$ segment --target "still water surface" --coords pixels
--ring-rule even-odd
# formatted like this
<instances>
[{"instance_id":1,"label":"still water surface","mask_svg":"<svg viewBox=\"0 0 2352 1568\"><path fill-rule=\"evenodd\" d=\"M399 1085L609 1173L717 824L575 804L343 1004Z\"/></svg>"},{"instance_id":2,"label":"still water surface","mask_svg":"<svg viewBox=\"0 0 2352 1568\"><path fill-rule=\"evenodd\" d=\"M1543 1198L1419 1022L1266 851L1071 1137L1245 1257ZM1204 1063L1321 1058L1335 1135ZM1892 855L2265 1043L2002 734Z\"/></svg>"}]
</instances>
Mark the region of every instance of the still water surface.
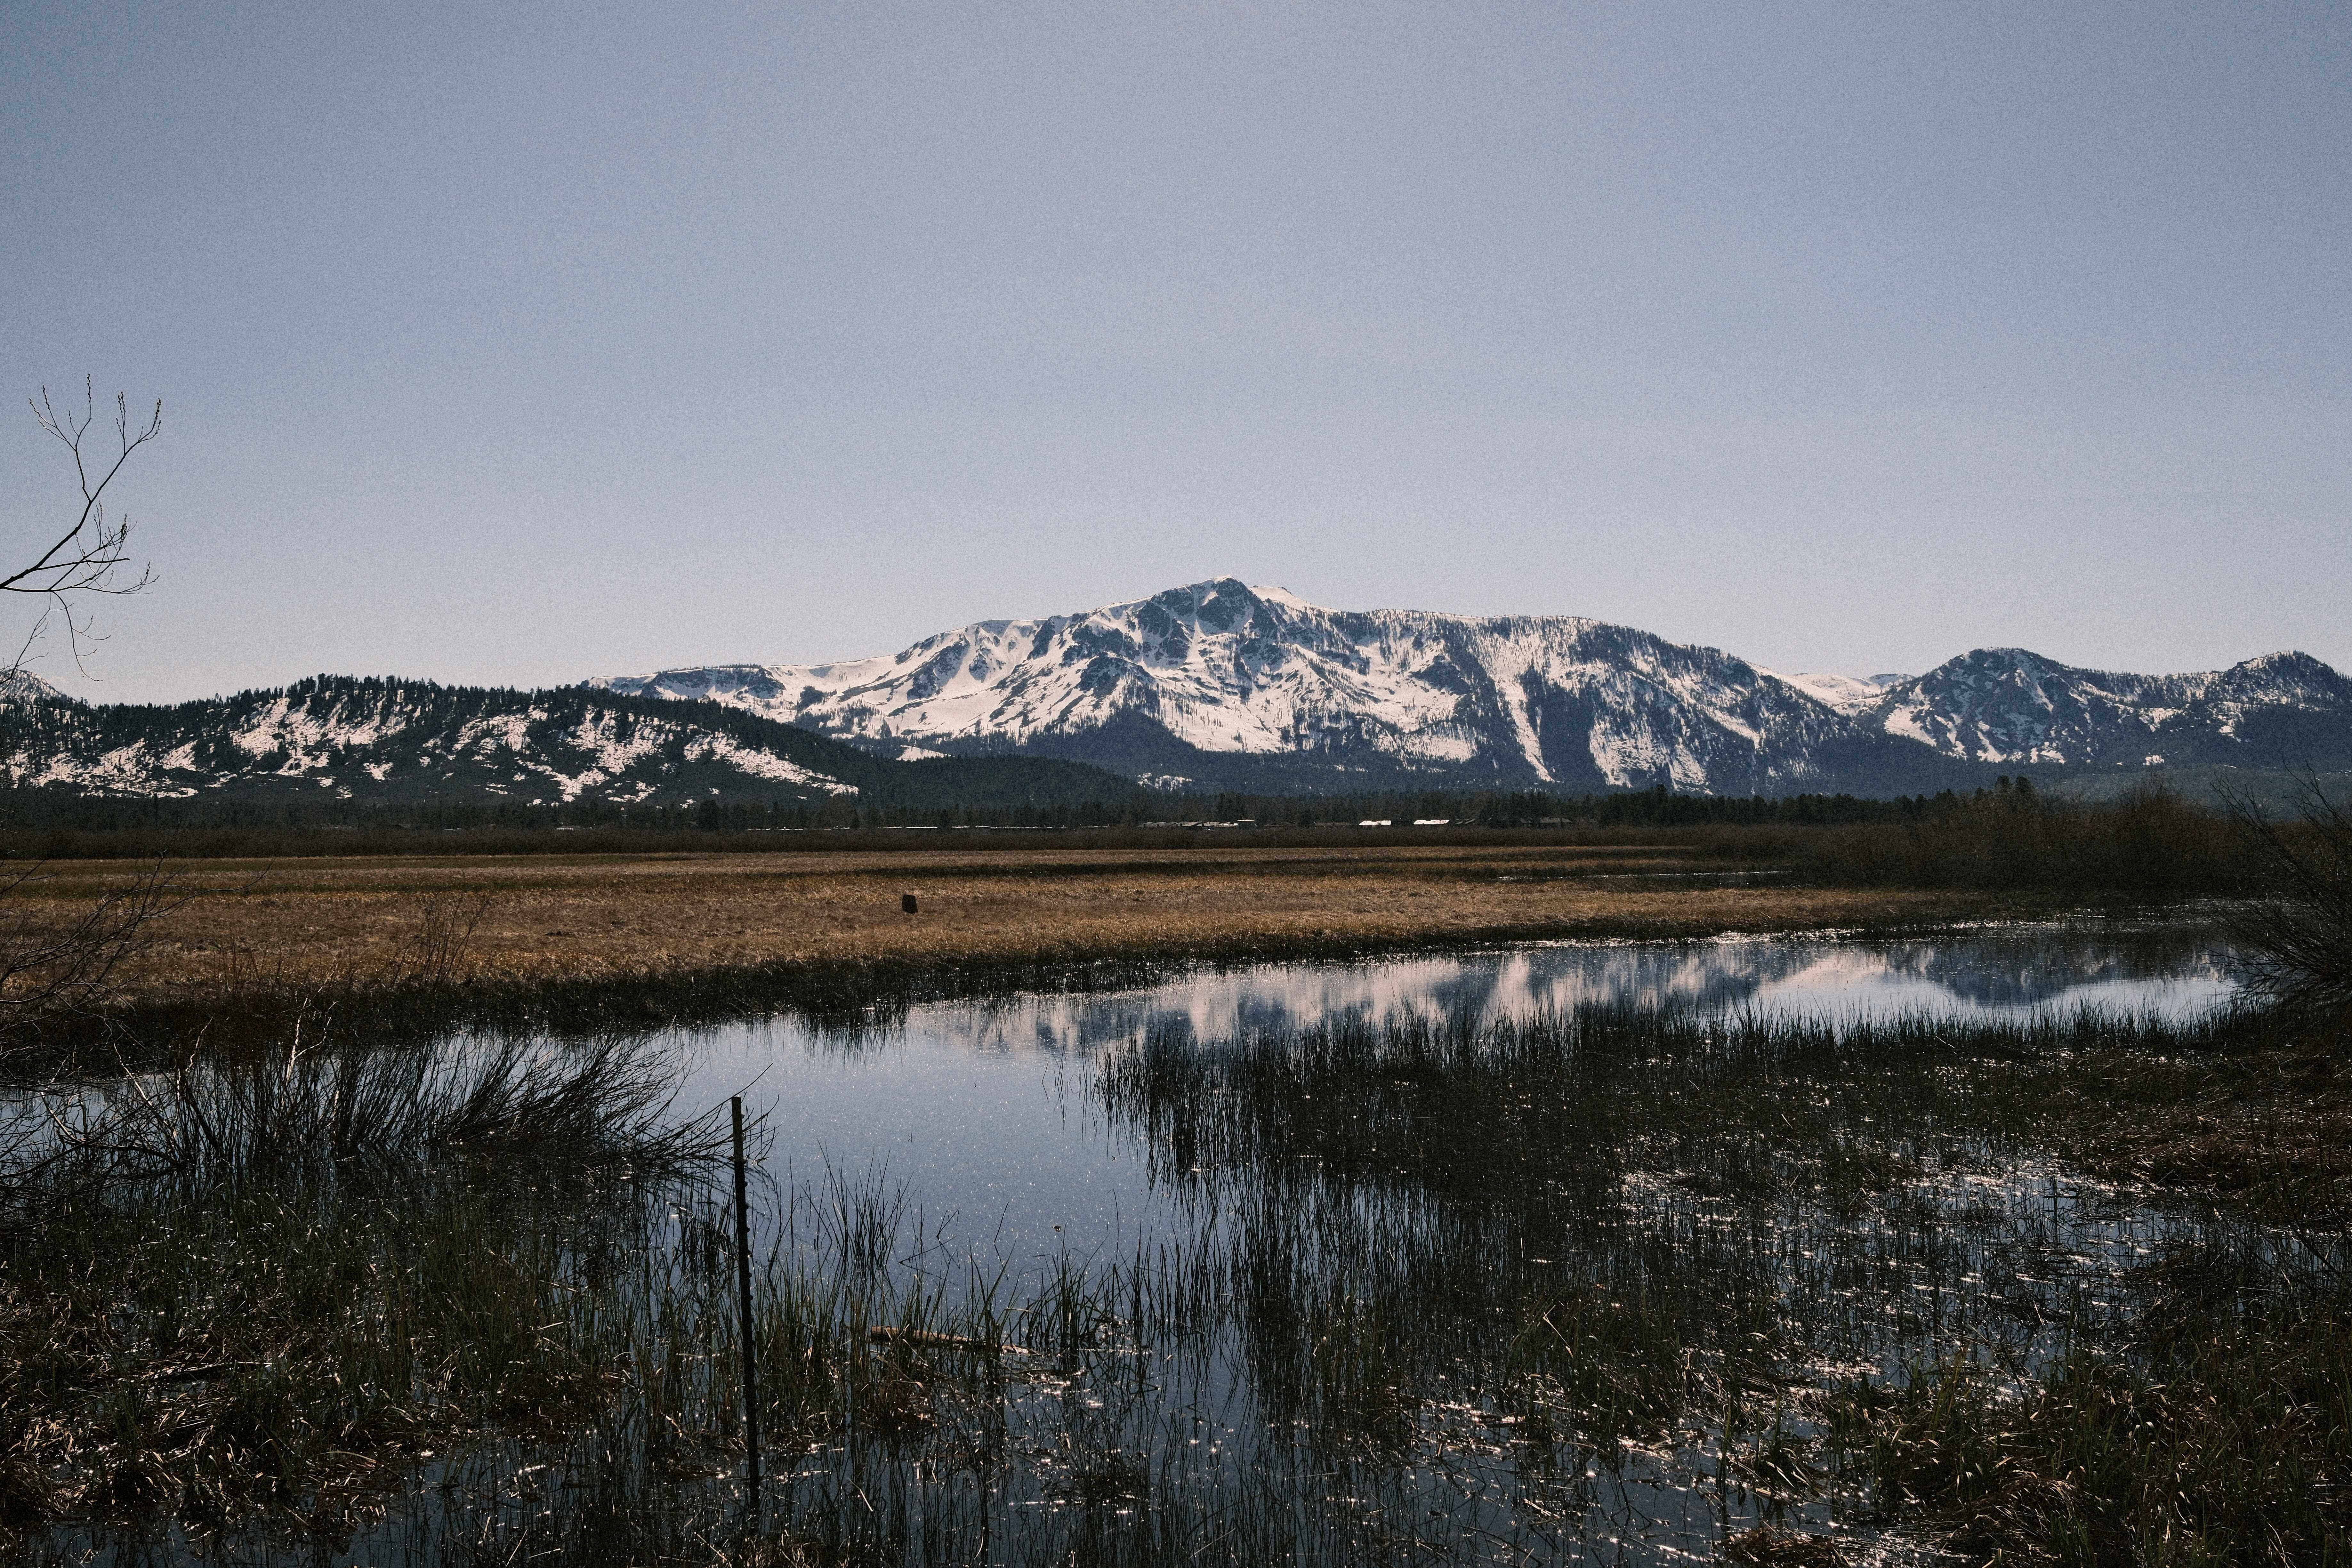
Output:
<instances>
[{"instance_id":1,"label":"still water surface","mask_svg":"<svg viewBox=\"0 0 2352 1568\"><path fill-rule=\"evenodd\" d=\"M1184 973L1149 988L931 1004L845 1029L787 1017L680 1034L676 1044L693 1068L678 1103L698 1108L739 1091L769 1120L772 1173L791 1185L826 1170L884 1173L911 1194L934 1227L973 1247L1125 1248L1152 1232L1168 1195L1149 1178L1145 1137L1109 1114L1093 1089L1102 1054L1154 1037L1188 1038L1202 1046L1349 1019L1373 1023L1415 1014L1519 1021L1601 1004L1736 1017L1876 1021L1925 1017L2004 1023L2091 1011L2187 1023L2226 1005L2233 991L2227 947L2200 932L2008 925L1891 942L1821 937L1738 937L1679 942L1559 942L1337 963L1263 964Z\"/></svg>"}]
</instances>

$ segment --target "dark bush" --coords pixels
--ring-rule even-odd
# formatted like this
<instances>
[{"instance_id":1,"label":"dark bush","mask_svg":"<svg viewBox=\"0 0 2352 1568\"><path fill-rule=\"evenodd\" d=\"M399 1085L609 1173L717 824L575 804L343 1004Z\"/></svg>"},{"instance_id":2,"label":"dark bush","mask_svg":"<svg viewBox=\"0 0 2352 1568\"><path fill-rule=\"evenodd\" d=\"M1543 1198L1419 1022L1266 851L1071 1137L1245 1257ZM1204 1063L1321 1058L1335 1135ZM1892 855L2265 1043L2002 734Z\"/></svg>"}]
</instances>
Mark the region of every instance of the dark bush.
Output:
<instances>
[{"instance_id":1,"label":"dark bush","mask_svg":"<svg viewBox=\"0 0 2352 1568\"><path fill-rule=\"evenodd\" d=\"M2269 892L2241 914L2234 933L2244 954L2246 985L2254 997L2273 1006L2294 1031L2339 1045L2352 1030L2352 813L2309 779L2305 786L2299 820L2281 824L2242 803L2233 812L2240 833L2263 862Z\"/></svg>"},{"instance_id":2,"label":"dark bush","mask_svg":"<svg viewBox=\"0 0 2352 1568\"><path fill-rule=\"evenodd\" d=\"M1939 799L1916 819L1809 829L1791 839L1787 853L1795 870L1809 879L1850 885L2071 891L2088 897L2118 894L2154 900L2235 893L2259 884L2263 861L2223 815L2153 786L2103 803L2055 801L2027 789L2011 788Z\"/></svg>"}]
</instances>

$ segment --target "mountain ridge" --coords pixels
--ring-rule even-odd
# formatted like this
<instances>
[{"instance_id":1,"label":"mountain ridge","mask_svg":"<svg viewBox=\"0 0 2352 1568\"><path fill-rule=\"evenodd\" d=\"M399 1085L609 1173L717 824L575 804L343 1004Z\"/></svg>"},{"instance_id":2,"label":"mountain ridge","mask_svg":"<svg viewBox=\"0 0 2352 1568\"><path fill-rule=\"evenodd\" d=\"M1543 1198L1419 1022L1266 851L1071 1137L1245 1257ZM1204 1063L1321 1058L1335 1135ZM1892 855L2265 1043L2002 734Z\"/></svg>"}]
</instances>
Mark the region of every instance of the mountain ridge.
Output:
<instances>
[{"instance_id":1,"label":"mountain ridge","mask_svg":"<svg viewBox=\"0 0 2352 1568\"><path fill-rule=\"evenodd\" d=\"M1031 621L992 620L924 638L896 654L817 665L709 665L530 691L336 675L175 705L86 704L25 673L0 683L0 783L20 790L255 805L672 807L717 802L813 810L853 801L922 809L1116 802L1134 789L1273 795L1539 790L1564 795L1654 788L1723 795L1925 795L1991 784L1997 771L2076 777L2103 791L2153 767L2222 778L2236 770L2352 767L2352 681L2306 653L2269 653L2219 670L2158 677L2084 668L2012 647L1974 649L1917 676L1784 675L1732 656L1587 617L1325 610L1284 591L1213 579L1122 605Z\"/></svg>"},{"instance_id":2,"label":"mountain ridge","mask_svg":"<svg viewBox=\"0 0 2352 1568\"><path fill-rule=\"evenodd\" d=\"M1371 784L1458 787L1671 788L1717 794L1912 793L1968 784L2000 766L2284 765L2352 759L2352 682L2307 654L2267 654L2220 671L2147 678L2084 669L2020 649L1976 649L1917 676L1784 675L1723 652L1581 616L1457 616L1421 610L1325 610L1285 591L1219 577L1091 611L1024 621L992 619L924 638L896 654L810 665L728 664L596 679L592 685L640 696L719 701L890 754L1005 752L1082 759L1150 783L1198 787L1326 789Z\"/></svg>"},{"instance_id":3,"label":"mountain ridge","mask_svg":"<svg viewBox=\"0 0 2352 1568\"><path fill-rule=\"evenodd\" d=\"M903 763L734 708L642 700L582 686L529 690L457 686L396 678L319 676L288 685L170 705L92 705L61 696L7 692L0 702L0 782L15 789L59 790L103 797L226 801L274 805L352 802L370 805L449 805L682 806L710 801L814 805L864 799L929 807L1027 799L1117 798L1131 787L1127 781L1081 764L1029 759Z\"/></svg>"}]
</instances>

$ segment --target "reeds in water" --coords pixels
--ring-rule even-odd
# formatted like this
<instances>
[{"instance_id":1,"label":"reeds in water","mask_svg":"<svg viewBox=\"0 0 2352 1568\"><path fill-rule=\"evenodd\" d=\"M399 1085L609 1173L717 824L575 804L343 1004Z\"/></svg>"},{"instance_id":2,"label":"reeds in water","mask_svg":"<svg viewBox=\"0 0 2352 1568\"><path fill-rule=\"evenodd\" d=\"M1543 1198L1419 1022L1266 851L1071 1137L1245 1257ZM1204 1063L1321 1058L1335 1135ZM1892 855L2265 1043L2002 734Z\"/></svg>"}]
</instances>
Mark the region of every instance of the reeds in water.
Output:
<instances>
[{"instance_id":1,"label":"reeds in water","mask_svg":"<svg viewBox=\"0 0 2352 1568\"><path fill-rule=\"evenodd\" d=\"M664 1064L645 1047L457 1041L423 1057L313 1049L102 1085L31 1121L8 1194L0 1500L26 1550L56 1556L196 1534L257 1558L330 1554L386 1564L750 1563L1557 1561L1738 1545L1750 1560L1822 1561L1821 1538L1920 1520L2016 1555L2184 1563L2242 1556L2262 1517L2309 1561L2342 1548L2343 1402L2343 1240L2147 1205L2062 1176L2053 1142L2130 1063L2242 1059L2235 1023L2181 1028L2084 1015L1995 1028L1923 1019L1851 1026L1601 1008L1503 1022L1467 1007L1199 1038L1161 1028L1101 1058L1096 1102L1115 1133L1140 1141L1167 1205L1157 1227L1115 1248L971 1247L878 1169L755 1184L757 1388L742 1385L726 1186L711 1181L715 1123L677 1113ZM736 1433L750 1400L770 1441L767 1508L745 1517Z\"/></svg>"}]
</instances>

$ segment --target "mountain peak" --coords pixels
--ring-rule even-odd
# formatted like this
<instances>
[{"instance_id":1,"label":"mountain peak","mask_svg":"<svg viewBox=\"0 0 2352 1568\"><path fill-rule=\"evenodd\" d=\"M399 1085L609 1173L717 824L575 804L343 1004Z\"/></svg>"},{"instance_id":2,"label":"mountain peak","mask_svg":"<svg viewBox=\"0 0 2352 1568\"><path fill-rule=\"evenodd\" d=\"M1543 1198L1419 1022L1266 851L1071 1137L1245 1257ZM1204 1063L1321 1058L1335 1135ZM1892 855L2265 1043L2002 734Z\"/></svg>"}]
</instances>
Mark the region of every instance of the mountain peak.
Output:
<instances>
[{"instance_id":1,"label":"mountain peak","mask_svg":"<svg viewBox=\"0 0 2352 1568\"><path fill-rule=\"evenodd\" d=\"M2256 742L2302 757L2352 755L2352 710L2341 676L2300 654L2266 655L2216 676L2151 677L2079 669L2021 647L1975 648L1919 676L1781 675L1625 626L1569 616L1470 617L1412 610L1334 611L1284 590L1215 576L1132 601L1039 620L980 622L887 655L821 665L707 667L599 682L625 693L717 700L895 755L909 746L948 753L1029 752L1092 762L1151 782L1276 790L1370 787L1652 787L1775 795L1835 787L1874 793L1948 787L1977 777L1952 766L2070 766L2247 755ZM2278 714L2312 715L2304 730L2281 730Z\"/></svg>"},{"instance_id":2,"label":"mountain peak","mask_svg":"<svg viewBox=\"0 0 2352 1568\"><path fill-rule=\"evenodd\" d=\"M0 673L0 705L34 706L51 704L79 705L79 700L68 696L45 680L26 670L18 668Z\"/></svg>"},{"instance_id":3,"label":"mountain peak","mask_svg":"<svg viewBox=\"0 0 2352 1568\"><path fill-rule=\"evenodd\" d=\"M2206 763L2273 766L2352 757L2352 682L2316 659L2296 653L2263 655L2222 670L2153 677L2068 666L2023 648L1976 649L1897 684L1864 716L1888 732L1919 741L1947 756L1986 763L2033 763L2065 767Z\"/></svg>"},{"instance_id":4,"label":"mountain peak","mask_svg":"<svg viewBox=\"0 0 2352 1568\"><path fill-rule=\"evenodd\" d=\"M754 681L709 668L604 680L614 689L653 695L710 697L877 749L916 745L946 752L1016 750L1095 760L1142 777L1297 787L1360 786L1377 780L1439 785L1513 784L1785 791L1820 777L1805 749L1833 737L1860 754L1884 748L1787 686L1714 650L1683 647L1628 627L1563 616L1465 617L1417 611L1332 611L1284 590L1219 576L1089 612L1028 622L985 622L935 636L895 655L824 665L765 667Z\"/></svg>"},{"instance_id":5,"label":"mountain peak","mask_svg":"<svg viewBox=\"0 0 2352 1568\"><path fill-rule=\"evenodd\" d=\"M2313 656L2299 650L2282 650L2252 657L2231 667L2232 671L2268 674L2285 674L2303 679L2332 677L2337 674L2333 668Z\"/></svg>"}]
</instances>

